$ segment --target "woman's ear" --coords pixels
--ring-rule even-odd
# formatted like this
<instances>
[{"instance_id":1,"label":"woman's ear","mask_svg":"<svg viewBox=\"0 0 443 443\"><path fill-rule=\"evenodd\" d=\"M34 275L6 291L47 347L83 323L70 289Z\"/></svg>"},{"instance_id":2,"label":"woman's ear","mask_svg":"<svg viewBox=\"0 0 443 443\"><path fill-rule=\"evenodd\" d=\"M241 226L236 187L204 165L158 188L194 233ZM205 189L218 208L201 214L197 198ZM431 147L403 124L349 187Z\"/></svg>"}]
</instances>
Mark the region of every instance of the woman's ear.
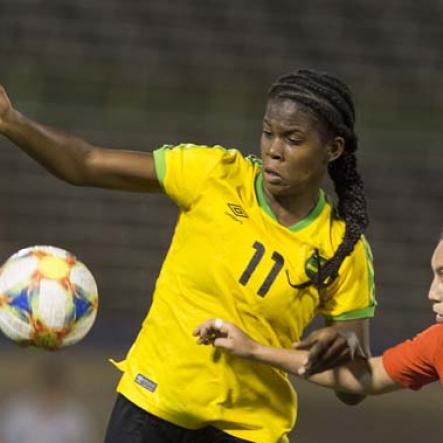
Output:
<instances>
[{"instance_id":1,"label":"woman's ear","mask_svg":"<svg viewBox=\"0 0 443 443\"><path fill-rule=\"evenodd\" d=\"M344 138L340 136L335 136L328 145L328 162L331 162L335 160L340 157L343 153L344 152L345 144Z\"/></svg>"}]
</instances>

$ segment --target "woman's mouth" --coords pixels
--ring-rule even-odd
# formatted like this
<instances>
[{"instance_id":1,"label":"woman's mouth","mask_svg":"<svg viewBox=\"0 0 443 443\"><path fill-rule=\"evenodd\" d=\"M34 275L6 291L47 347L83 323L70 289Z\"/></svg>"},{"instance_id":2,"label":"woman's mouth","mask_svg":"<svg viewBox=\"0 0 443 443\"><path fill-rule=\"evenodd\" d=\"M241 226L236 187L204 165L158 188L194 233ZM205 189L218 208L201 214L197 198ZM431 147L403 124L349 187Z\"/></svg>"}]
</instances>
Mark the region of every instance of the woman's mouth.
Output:
<instances>
[{"instance_id":1,"label":"woman's mouth","mask_svg":"<svg viewBox=\"0 0 443 443\"><path fill-rule=\"evenodd\" d=\"M282 177L275 171L271 169L265 168L264 170L264 174L266 181L273 184L277 184L282 182Z\"/></svg>"}]
</instances>

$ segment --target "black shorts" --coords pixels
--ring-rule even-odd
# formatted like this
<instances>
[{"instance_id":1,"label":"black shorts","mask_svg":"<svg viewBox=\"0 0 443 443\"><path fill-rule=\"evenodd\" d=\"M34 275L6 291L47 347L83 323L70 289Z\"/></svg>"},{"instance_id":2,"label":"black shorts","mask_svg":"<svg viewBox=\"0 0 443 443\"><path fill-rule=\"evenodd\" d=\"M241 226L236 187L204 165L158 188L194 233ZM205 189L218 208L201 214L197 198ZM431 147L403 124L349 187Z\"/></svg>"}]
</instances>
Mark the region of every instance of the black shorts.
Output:
<instances>
[{"instance_id":1,"label":"black shorts","mask_svg":"<svg viewBox=\"0 0 443 443\"><path fill-rule=\"evenodd\" d=\"M138 407L129 401L119 393L110 418L105 439L105 443L253 443L232 436L210 426L196 430L190 430L173 424L149 413Z\"/></svg>"}]
</instances>

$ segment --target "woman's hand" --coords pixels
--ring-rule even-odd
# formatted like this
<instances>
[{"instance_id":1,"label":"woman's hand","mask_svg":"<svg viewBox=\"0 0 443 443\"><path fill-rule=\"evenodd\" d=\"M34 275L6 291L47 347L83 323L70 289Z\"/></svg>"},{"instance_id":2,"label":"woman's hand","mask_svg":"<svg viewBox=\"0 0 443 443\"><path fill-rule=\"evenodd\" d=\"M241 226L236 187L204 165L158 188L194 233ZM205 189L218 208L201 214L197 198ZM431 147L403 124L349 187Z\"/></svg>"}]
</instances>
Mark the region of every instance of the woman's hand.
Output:
<instances>
[{"instance_id":1,"label":"woman's hand","mask_svg":"<svg viewBox=\"0 0 443 443\"><path fill-rule=\"evenodd\" d=\"M5 126L8 114L13 110L11 102L4 88L0 85L0 132Z\"/></svg>"},{"instance_id":2,"label":"woman's hand","mask_svg":"<svg viewBox=\"0 0 443 443\"><path fill-rule=\"evenodd\" d=\"M316 373L322 372L358 358L366 358L368 357L364 351L355 332L348 330L337 328L332 326L313 331L310 335L303 340L294 344L293 348L297 350L303 350L308 351L308 355L303 362L303 366L298 370L298 374L308 377Z\"/></svg>"},{"instance_id":3,"label":"woman's hand","mask_svg":"<svg viewBox=\"0 0 443 443\"><path fill-rule=\"evenodd\" d=\"M258 343L254 341L238 327L226 321L219 319L211 319L202 323L194 330L193 335L198 337L198 344L212 345L218 348L223 349L234 355L244 358L252 358L254 352L258 345Z\"/></svg>"}]
</instances>

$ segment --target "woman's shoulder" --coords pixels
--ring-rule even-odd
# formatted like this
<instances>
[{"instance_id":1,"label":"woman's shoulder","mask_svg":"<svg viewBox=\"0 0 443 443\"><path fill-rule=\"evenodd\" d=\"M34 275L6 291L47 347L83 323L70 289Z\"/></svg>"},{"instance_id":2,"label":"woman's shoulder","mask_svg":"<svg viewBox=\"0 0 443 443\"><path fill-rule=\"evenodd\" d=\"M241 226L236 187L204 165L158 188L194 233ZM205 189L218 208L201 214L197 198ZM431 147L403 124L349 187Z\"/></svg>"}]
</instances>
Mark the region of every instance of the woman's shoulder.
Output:
<instances>
[{"instance_id":1,"label":"woman's shoulder","mask_svg":"<svg viewBox=\"0 0 443 443\"><path fill-rule=\"evenodd\" d=\"M417 337L422 336L428 337L432 337L436 340L441 344L443 345L443 325L442 323L438 323L432 325L425 329L417 335ZM443 346L442 348L442 353L443 351Z\"/></svg>"}]
</instances>

